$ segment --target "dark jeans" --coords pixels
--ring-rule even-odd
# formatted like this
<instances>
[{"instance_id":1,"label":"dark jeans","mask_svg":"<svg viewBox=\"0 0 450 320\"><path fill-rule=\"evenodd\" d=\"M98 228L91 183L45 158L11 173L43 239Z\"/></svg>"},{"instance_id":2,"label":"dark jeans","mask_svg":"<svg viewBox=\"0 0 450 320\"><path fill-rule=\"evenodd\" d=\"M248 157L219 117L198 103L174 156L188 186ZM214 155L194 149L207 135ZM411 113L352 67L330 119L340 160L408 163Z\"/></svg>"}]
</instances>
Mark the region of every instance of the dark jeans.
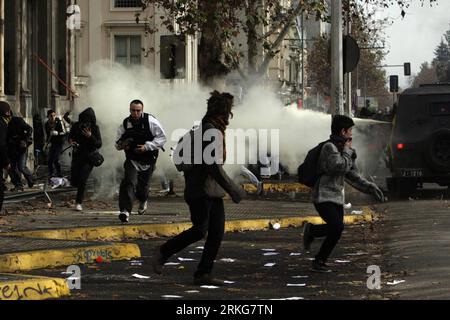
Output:
<instances>
[{"instance_id":1,"label":"dark jeans","mask_svg":"<svg viewBox=\"0 0 450 320\"><path fill-rule=\"evenodd\" d=\"M193 226L189 230L185 231L166 242L161 248L161 253L163 257L167 259L174 254L182 250L188 246L203 239L207 234L207 238L204 247L201 260L196 271L195 276L199 276L204 274L208 274L212 272L214 261L216 257L223 238L225 227L225 222L224 203L222 199L199 198L201 199L187 200L191 215L191 219Z\"/></svg>"},{"instance_id":2,"label":"dark jeans","mask_svg":"<svg viewBox=\"0 0 450 320\"><path fill-rule=\"evenodd\" d=\"M341 236L344 229L344 223L343 219L344 213L344 209L342 205L334 204L336 203L326 202L327 203L314 204L314 205L320 216L327 224L321 225L311 225L311 235L315 238L326 237L320 249L320 250L316 256L316 260L326 261L335 247Z\"/></svg>"},{"instance_id":3,"label":"dark jeans","mask_svg":"<svg viewBox=\"0 0 450 320\"><path fill-rule=\"evenodd\" d=\"M63 144L54 144L52 143L49 149L48 156L48 169L49 177L53 177L53 176L56 170L56 176L61 177L61 166L59 162L60 160L60 156L63 148Z\"/></svg>"},{"instance_id":4,"label":"dark jeans","mask_svg":"<svg viewBox=\"0 0 450 320\"><path fill-rule=\"evenodd\" d=\"M9 173L11 177L11 181L15 187L23 187L21 176L23 174L29 185L33 184L33 176L32 172L28 168L26 164L27 160L27 151L23 151L16 154L10 155L10 160L11 168Z\"/></svg>"},{"instance_id":5,"label":"dark jeans","mask_svg":"<svg viewBox=\"0 0 450 320\"><path fill-rule=\"evenodd\" d=\"M93 166L82 159L78 158L73 158L71 168L71 182L72 186L77 187L76 203L82 204L86 188L87 181L91 172L93 171Z\"/></svg>"},{"instance_id":6,"label":"dark jeans","mask_svg":"<svg viewBox=\"0 0 450 320\"><path fill-rule=\"evenodd\" d=\"M144 171L138 172L130 160L126 160L124 166L124 178L121 183L120 187L119 198L119 208L121 212L126 211L129 213L131 213L133 205L133 201L137 198L140 202L144 202L148 200L149 189L149 185L151 177L153 173L155 167L153 164L148 170Z\"/></svg>"}]
</instances>

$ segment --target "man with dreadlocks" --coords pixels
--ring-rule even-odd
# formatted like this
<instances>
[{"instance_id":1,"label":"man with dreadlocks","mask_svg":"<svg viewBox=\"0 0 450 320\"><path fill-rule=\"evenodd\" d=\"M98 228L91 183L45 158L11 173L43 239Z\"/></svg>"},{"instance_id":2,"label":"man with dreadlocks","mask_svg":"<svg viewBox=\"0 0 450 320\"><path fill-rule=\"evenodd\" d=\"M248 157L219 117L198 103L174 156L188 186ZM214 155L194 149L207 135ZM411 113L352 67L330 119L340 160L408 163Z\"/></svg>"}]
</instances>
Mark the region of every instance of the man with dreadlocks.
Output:
<instances>
[{"instance_id":1,"label":"man with dreadlocks","mask_svg":"<svg viewBox=\"0 0 450 320\"><path fill-rule=\"evenodd\" d=\"M213 285L220 286L225 284L211 276L213 265L223 238L225 227L225 218L223 198L227 192L235 203L239 203L243 196L242 189L235 185L225 172L222 166L226 159L225 131L233 114L231 110L233 106L233 96L228 93L221 93L214 91L209 99L207 112L202 121L202 138L211 142L202 141L202 160L200 164L195 163L190 170L184 171L185 181L185 199L189 207L191 215L192 227L171 239L156 249L153 264L154 273L161 274L164 264L171 256L207 236L200 263L194 275L194 285ZM219 147L213 149L218 152L211 155L216 161L207 161L205 149L212 146ZM205 136L214 136L211 140Z\"/></svg>"}]
</instances>

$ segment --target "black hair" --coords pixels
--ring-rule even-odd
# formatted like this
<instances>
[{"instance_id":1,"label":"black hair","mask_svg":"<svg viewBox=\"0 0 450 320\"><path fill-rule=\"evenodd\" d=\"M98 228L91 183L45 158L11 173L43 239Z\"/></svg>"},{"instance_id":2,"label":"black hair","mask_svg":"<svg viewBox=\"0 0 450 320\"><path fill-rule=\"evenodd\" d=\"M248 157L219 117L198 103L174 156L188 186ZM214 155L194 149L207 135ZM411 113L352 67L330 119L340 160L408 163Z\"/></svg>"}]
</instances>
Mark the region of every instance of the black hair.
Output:
<instances>
[{"instance_id":1,"label":"black hair","mask_svg":"<svg viewBox=\"0 0 450 320\"><path fill-rule=\"evenodd\" d=\"M47 111L47 117L48 117L53 113L57 113L53 110L51 109Z\"/></svg>"},{"instance_id":2,"label":"black hair","mask_svg":"<svg viewBox=\"0 0 450 320\"><path fill-rule=\"evenodd\" d=\"M344 115L337 115L333 117L331 129L333 135L340 135L340 134L343 129L347 130L354 126L355 124L353 120L349 117Z\"/></svg>"},{"instance_id":3,"label":"black hair","mask_svg":"<svg viewBox=\"0 0 450 320\"><path fill-rule=\"evenodd\" d=\"M137 99L132 101L131 100L130 107L134 104L142 104L140 105L144 106L144 103L140 100Z\"/></svg>"},{"instance_id":4,"label":"black hair","mask_svg":"<svg viewBox=\"0 0 450 320\"><path fill-rule=\"evenodd\" d=\"M220 116L220 115L233 117L232 109L233 107L234 96L227 92L221 93L217 91L213 91L211 95L207 102L208 107L206 116L209 117Z\"/></svg>"}]
</instances>

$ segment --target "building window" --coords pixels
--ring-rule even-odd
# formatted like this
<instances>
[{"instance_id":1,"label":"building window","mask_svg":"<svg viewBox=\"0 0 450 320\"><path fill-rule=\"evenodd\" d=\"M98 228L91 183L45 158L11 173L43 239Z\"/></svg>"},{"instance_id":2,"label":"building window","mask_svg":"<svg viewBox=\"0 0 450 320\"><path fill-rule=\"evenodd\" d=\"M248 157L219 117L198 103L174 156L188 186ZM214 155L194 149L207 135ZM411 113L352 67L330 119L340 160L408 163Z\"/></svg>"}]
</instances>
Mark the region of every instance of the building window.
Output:
<instances>
[{"instance_id":1,"label":"building window","mask_svg":"<svg viewBox=\"0 0 450 320\"><path fill-rule=\"evenodd\" d=\"M142 5L142 4L141 0L114 0L114 8L132 8L141 7Z\"/></svg>"},{"instance_id":2,"label":"building window","mask_svg":"<svg viewBox=\"0 0 450 320\"><path fill-rule=\"evenodd\" d=\"M160 67L161 79L184 79L186 71L186 45L184 41L184 37L179 36L175 35L170 35L166 36L161 36L160 41Z\"/></svg>"},{"instance_id":3,"label":"building window","mask_svg":"<svg viewBox=\"0 0 450 320\"><path fill-rule=\"evenodd\" d=\"M114 37L115 41L115 52L114 61L121 64L126 65L137 65L141 64L141 56L142 51L141 40L141 35L117 35Z\"/></svg>"}]
</instances>

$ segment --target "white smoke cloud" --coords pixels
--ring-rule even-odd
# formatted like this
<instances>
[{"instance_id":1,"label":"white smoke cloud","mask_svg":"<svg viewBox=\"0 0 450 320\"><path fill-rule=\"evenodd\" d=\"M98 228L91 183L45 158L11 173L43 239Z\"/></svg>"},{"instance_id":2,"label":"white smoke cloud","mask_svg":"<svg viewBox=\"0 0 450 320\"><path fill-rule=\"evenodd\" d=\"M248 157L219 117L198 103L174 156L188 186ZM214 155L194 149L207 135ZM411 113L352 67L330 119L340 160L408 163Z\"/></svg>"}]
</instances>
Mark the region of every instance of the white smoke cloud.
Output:
<instances>
[{"instance_id":1,"label":"white smoke cloud","mask_svg":"<svg viewBox=\"0 0 450 320\"><path fill-rule=\"evenodd\" d=\"M129 114L129 102L137 98L144 102L144 111L153 114L161 123L168 138L165 153L161 152L157 165L158 170L153 177L157 177L162 172L171 177L179 175L170 158L170 150L177 142L171 140L173 132L182 128L187 130L193 127L195 121L200 121L206 112L208 95L213 90L196 85L161 84L150 70L143 68L126 68L120 65L111 66L110 62L97 62L89 68L90 79L87 95L81 99L81 111L88 106L94 107L102 135L103 145L101 152L105 157L105 162L102 167L94 170L95 176L106 179L103 192L111 196L117 191L125 156L114 148L117 128ZM237 105L233 111L235 117L231 120L230 129L277 129L280 134L280 162L294 174L297 167L303 160L308 150L330 137L331 115L305 110L298 110L294 107L284 107L275 94L265 87L253 87L245 96L241 104ZM241 165L226 165L226 170L235 176L239 174ZM116 186L111 189L111 182Z\"/></svg>"}]
</instances>

